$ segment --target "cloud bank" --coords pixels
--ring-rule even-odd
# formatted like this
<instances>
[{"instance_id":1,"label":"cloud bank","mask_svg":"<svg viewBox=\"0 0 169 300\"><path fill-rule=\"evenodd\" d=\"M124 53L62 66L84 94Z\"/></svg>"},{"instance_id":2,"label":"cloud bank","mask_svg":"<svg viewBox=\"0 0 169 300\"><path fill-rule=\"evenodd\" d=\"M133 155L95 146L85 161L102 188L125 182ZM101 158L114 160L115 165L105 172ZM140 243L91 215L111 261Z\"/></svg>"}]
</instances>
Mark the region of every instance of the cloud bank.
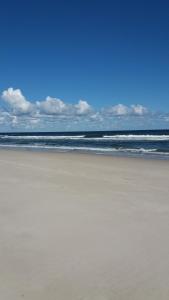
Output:
<instances>
[{"instance_id":1,"label":"cloud bank","mask_svg":"<svg viewBox=\"0 0 169 300\"><path fill-rule=\"evenodd\" d=\"M54 97L48 96L43 100L30 101L25 97L20 89L14 89L11 87L2 92L0 103L0 125L3 130L18 130L22 131L29 130L77 130L125 129L125 126L135 126L140 127L145 126L145 120L148 126L152 125L155 120L161 120L168 122L169 118L168 114L159 114L153 113L146 107L140 104L132 104L129 106L122 104L116 104L109 107L103 107L102 109L98 110L93 107L85 100L81 99L75 104L66 103L62 100Z\"/></svg>"}]
</instances>

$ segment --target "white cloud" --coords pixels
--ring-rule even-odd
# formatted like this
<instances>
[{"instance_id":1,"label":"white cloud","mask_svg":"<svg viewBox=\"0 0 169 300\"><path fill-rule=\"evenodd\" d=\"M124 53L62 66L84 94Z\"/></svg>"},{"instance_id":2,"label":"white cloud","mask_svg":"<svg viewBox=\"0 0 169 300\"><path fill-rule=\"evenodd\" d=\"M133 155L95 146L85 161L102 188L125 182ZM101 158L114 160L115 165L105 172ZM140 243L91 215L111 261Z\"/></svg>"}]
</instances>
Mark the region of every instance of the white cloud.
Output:
<instances>
[{"instance_id":1,"label":"white cloud","mask_svg":"<svg viewBox=\"0 0 169 300\"><path fill-rule=\"evenodd\" d=\"M2 99L6 102L15 114L21 114L19 113L25 114L30 113L31 109L32 111L32 106L30 102L26 100L26 99L23 95L20 89L15 89L15 90L12 88L8 88L7 90L3 91L2 95Z\"/></svg>"},{"instance_id":2,"label":"white cloud","mask_svg":"<svg viewBox=\"0 0 169 300\"><path fill-rule=\"evenodd\" d=\"M91 120L95 122L102 122L104 120L101 114L99 113L101 112L95 112L97 113L91 114L90 119Z\"/></svg>"},{"instance_id":3,"label":"white cloud","mask_svg":"<svg viewBox=\"0 0 169 300\"><path fill-rule=\"evenodd\" d=\"M140 115L141 116L147 113L148 113L148 109L145 107L139 104L135 105L131 105L132 113L136 115Z\"/></svg>"},{"instance_id":4,"label":"white cloud","mask_svg":"<svg viewBox=\"0 0 169 300\"><path fill-rule=\"evenodd\" d=\"M116 116L128 116L133 115L138 116L142 116L148 113L148 109L145 107L139 104L128 106L122 104L118 104L116 105L108 108L103 111L111 115Z\"/></svg>"},{"instance_id":5,"label":"white cloud","mask_svg":"<svg viewBox=\"0 0 169 300\"><path fill-rule=\"evenodd\" d=\"M52 115L56 114L60 114L64 113L66 109L66 105L62 100L48 96L45 101L41 101L36 102L37 108L39 109L40 113Z\"/></svg>"},{"instance_id":6,"label":"white cloud","mask_svg":"<svg viewBox=\"0 0 169 300\"><path fill-rule=\"evenodd\" d=\"M11 120L12 126L14 126L15 127L18 123L18 117L16 116L12 116Z\"/></svg>"},{"instance_id":7,"label":"white cloud","mask_svg":"<svg viewBox=\"0 0 169 300\"><path fill-rule=\"evenodd\" d=\"M88 101L80 100L79 100L78 104L75 105L75 107L77 114L82 115L89 114L87 113L91 112L91 106L86 102Z\"/></svg>"},{"instance_id":8,"label":"white cloud","mask_svg":"<svg viewBox=\"0 0 169 300\"><path fill-rule=\"evenodd\" d=\"M114 115L121 116L129 114L129 108L126 106L122 104L118 104L116 105L111 107L106 111L109 113Z\"/></svg>"},{"instance_id":9,"label":"white cloud","mask_svg":"<svg viewBox=\"0 0 169 300\"><path fill-rule=\"evenodd\" d=\"M140 104L134 104L129 106L122 104L113 105L107 108L103 108L99 110L92 108L88 102L84 100L79 100L77 104L66 103L62 100L48 96L45 100L29 102L19 89L8 88L8 89L2 92L0 106L0 120L1 128L11 128L15 127L19 130L26 130L27 128L39 130L61 130L68 128L75 130L86 129L103 129L107 128L111 129L121 127L125 128L125 124L138 124L142 122L140 126L143 126L144 121L149 120L151 123L153 119L168 122L169 118L167 114L154 114L145 107Z\"/></svg>"},{"instance_id":10,"label":"white cloud","mask_svg":"<svg viewBox=\"0 0 169 300\"><path fill-rule=\"evenodd\" d=\"M40 119L31 119L30 122L32 125L38 124L40 121Z\"/></svg>"},{"instance_id":11,"label":"white cloud","mask_svg":"<svg viewBox=\"0 0 169 300\"><path fill-rule=\"evenodd\" d=\"M9 88L2 92L1 99L5 103L5 107L1 102L0 107L3 107L3 113L7 113L5 117L1 115L0 121L1 125L2 123L12 127L17 126L17 128L24 126L24 128L33 126L39 128L45 124L48 126L50 123L50 125L59 123L65 126L69 123L71 123L76 120L78 123L82 121L84 122L88 122L92 113L95 114L91 107L87 102L88 101L81 100L76 104L69 104L59 99L48 96L45 100L39 101L29 102L26 98L22 93L20 89Z\"/></svg>"}]
</instances>

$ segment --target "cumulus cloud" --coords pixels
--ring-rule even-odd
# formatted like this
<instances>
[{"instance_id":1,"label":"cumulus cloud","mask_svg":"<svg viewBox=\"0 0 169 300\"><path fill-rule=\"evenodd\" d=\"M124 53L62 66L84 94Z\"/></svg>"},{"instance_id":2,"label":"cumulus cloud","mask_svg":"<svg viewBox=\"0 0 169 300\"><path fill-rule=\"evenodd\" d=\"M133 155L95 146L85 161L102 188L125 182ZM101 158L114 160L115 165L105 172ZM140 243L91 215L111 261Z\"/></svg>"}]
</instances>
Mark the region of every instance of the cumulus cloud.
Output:
<instances>
[{"instance_id":1,"label":"cumulus cloud","mask_svg":"<svg viewBox=\"0 0 169 300\"><path fill-rule=\"evenodd\" d=\"M131 109L133 114L136 115L140 115L141 116L148 113L148 109L145 107L139 104L135 105L131 105Z\"/></svg>"},{"instance_id":2,"label":"cumulus cloud","mask_svg":"<svg viewBox=\"0 0 169 300\"><path fill-rule=\"evenodd\" d=\"M91 106L86 102L88 101L80 100L79 100L78 104L75 105L76 110L77 114L82 115L89 114L87 113L91 112Z\"/></svg>"},{"instance_id":3,"label":"cumulus cloud","mask_svg":"<svg viewBox=\"0 0 169 300\"><path fill-rule=\"evenodd\" d=\"M117 104L117 105L109 107L109 108L104 110L105 112L114 116L128 116L133 115L138 116L142 116L148 113L148 109L145 107L139 104L128 106L121 104Z\"/></svg>"},{"instance_id":4,"label":"cumulus cloud","mask_svg":"<svg viewBox=\"0 0 169 300\"><path fill-rule=\"evenodd\" d=\"M8 88L7 90L3 91L2 95L2 99L6 102L15 114L26 114L31 112L32 108L32 106L30 102L26 100L26 99L23 95L20 89L15 89L15 90L12 88Z\"/></svg>"},{"instance_id":5,"label":"cumulus cloud","mask_svg":"<svg viewBox=\"0 0 169 300\"><path fill-rule=\"evenodd\" d=\"M108 109L107 112L114 115L121 116L126 115L130 112L129 111L128 107L122 104L118 104L118 105L113 106Z\"/></svg>"},{"instance_id":6,"label":"cumulus cloud","mask_svg":"<svg viewBox=\"0 0 169 300\"><path fill-rule=\"evenodd\" d=\"M31 102L23 95L21 89L13 89L12 87L2 92L0 104L0 124L5 128L14 127L20 130L26 129L49 130L63 130L92 129L119 128L119 124L122 124L124 129L125 122L133 122L133 124L143 124L143 120L151 120L154 118L168 122L169 118L167 114L158 114L158 116L149 111L147 108L140 104L125 105L121 103L100 109L101 110L95 109L85 100L79 100L76 104L67 103L60 99L48 96L45 100L39 100L35 99Z\"/></svg>"},{"instance_id":7,"label":"cumulus cloud","mask_svg":"<svg viewBox=\"0 0 169 300\"><path fill-rule=\"evenodd\" d=\"M45 101L37 101L36 103L37 107L41 113L46 114L52 115L56 114L60 114L64 113L66 109L66 105L62 100L48 96Z\"/></svg>"},{"instance_id":8,"label":"cumulus cloud","mask_svg":"<svg viewBox=\"0 0 169 300\"><path fill-rule=\"evenodd\" d=\"M79 123L82 119L84 123L89 120L90 116L93 112L92 108L87 101L83 100L79 100L77 104L73 104L67 103L60 99L48 96L45 100L37 101L35 100L31 102L23 95L21 89L13 89L12 87L2 92L0 106L0 110L2 107L3 113L7 113L5 117L1 112L0 119L0 123L10 125L11 127L15 127L24 126L24 128L31 127L33 126L39 128L45 124L48 126L54 124L62 124L66 127L69 122L77 121Z\"/></svg>"},{"instance_id":9,"label":"cumulus cloud","mask_svg":"<svg viewBox=\"0 0 169 300\"><path fill-rule=\"evenodd\" d=\"M96 112L96 113L90 115L90 120L97 122L102 122L104 120L100 112Z\"/></svg>"}]
</instances>

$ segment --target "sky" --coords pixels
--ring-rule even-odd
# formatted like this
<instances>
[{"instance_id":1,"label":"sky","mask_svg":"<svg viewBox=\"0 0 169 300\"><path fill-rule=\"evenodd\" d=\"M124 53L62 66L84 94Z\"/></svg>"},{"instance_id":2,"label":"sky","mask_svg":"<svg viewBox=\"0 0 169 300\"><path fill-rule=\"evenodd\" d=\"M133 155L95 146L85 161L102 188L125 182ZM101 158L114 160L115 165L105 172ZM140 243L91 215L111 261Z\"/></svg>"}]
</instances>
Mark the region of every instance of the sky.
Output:
<instances>
[{"instance_id":1,"label":"sky","mask_svg":"<svg viewBox=\"0 0 169 300\"><path fill-rule=\"evenodd\" d=\"M1 15L0 24L0 131L51 131L78 130L147 129L169 128L169 0L106 0L102 1L98 0L28 0L0 0Z\"/></svg>"}]
</instances>

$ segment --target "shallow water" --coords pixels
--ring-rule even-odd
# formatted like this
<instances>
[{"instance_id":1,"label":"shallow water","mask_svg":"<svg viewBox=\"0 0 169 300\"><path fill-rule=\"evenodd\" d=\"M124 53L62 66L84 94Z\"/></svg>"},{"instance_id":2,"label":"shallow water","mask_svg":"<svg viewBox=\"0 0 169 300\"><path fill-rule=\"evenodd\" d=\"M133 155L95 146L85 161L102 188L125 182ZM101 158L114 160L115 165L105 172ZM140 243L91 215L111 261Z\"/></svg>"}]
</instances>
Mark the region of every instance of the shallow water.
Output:
<instances>
[{"instance_id":1,"label":"shallow water","mask_svg":"<svg viewBox=\"0 0 169 300\"><path fill-rule=\"evenodd\" d=\"M141 130L137 131L107 131L73 132L36 132L0 133L0 148L17 148L37 150L50 150L62 152L68 151L89 152L100 154L109 155L139 156L157 157L165 159L169 159L169 130Z\"/></svg>"}]
</instances>

